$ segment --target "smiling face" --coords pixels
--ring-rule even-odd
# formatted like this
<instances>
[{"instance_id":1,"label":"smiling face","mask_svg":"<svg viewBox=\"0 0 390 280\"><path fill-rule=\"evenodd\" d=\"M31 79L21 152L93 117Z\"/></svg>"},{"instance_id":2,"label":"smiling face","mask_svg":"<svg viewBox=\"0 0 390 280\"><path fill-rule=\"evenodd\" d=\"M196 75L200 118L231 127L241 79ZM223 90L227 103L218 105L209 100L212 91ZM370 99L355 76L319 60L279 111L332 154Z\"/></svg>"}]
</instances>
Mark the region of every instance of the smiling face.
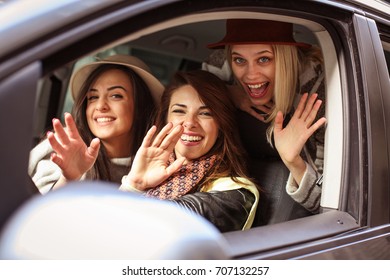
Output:
<instances>
[{"instance_id":1,"label":"smiling face","mask_svg":"<svg viewBox=\"0 0 390 280\"><path fill-rule=\"evenodd\" d=\"M131 82L127 74L120 70L116 69L112 69L101 74L91 86L86 96L87 100L86 116L89 127L92 133L101 140L108 150L112 147L121 147L124 149L129 146L131 129L133 124L133 113L134 107L133 94L133 90Z\"/></svg>"},{"instance_id":2,"label":"smiling face","mask_svg":"<svg viewBox=\"0 0 390 280\"><path fill-rule=\"evenodd\" d=\"M275 69L275 62L274 53L271 45L253 44L246 45L235 45L231 46L231 58L232 70L236 78L245 90L254 105L263 105L269 102L274 97Z\"/></svg>"},{"instance_id":3,"label":"smiling face","mask_svg":"<svg viewBox=\"0 0 390 280\"><path fill-rule=\"evenodd\" d=\"M189 161L199 158L209 152L217 140L219 127L213 116L211 111L201 100L196 90L192 86L186 85L174 91L171 97L168 112L167 121L176 124L182 124L184 127L184 131L179 141L175 147L176 158L185 157Z\"/></svg>"}]
</instances>

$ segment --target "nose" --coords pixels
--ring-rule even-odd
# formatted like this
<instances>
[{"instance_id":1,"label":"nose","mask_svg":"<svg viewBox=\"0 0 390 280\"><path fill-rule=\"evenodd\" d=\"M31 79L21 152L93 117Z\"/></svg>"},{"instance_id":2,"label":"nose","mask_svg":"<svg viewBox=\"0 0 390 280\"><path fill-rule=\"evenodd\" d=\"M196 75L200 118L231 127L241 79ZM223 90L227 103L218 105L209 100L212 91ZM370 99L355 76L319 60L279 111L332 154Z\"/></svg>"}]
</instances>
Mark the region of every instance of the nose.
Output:
<instances>
[{"instance_id":1,"label":"nose","mask_svg":"<svg viewBox=\"0 0 390 280\"><path fill-rule=\"evenodd\" d=\"M196 115L192 114L188 114L185 118L184 123L183 121L183 126L188 129L191 128L196 127L197 123L198 123Z\"/></svg>"},{"instance_id":2,"label":"nose","mask_svg":"<svg viewBox=\"0 0 390 280\"><path fill-rule=\"evenodd\" d=\"M260 75L258 74L260 73L258 67L253 63L248 63L248 65L246 69L246 75L249 79L251 78L255 78Z\"/></svg>"},{"instance_id":3,"label":"nose","mask_svg":"<svg viewBox=\"0 0 390 280\"><path fill-rule=\"evenodd\" d=\"M106 98L99 98L96 103L96 105L95 109L98 111L104 111L108 110L108 104L105 99Z\"/></svg>"}]
</instances>

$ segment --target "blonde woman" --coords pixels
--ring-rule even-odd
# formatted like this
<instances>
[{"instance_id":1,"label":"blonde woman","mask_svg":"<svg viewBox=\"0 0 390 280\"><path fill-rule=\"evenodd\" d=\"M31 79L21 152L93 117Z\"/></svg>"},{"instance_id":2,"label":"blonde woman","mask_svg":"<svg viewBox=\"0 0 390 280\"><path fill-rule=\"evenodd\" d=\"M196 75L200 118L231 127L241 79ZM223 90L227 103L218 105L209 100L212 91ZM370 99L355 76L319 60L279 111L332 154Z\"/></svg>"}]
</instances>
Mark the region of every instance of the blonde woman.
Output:
<instances>
[{"instance_id":1,"label":"blonde woman","mask_svg":"<svg viewBox=\"0 0 390 280\"><path fill-rule=\"evenodd\" d=\"M230 87L237 107L254 117L250 120L241 122L251 126L249 135L243 136L243 142L251 142L249 152L252 156L257 154L261 157L267 158L280 158L288 169L290 173L286 187L287 193L297 202L313 213L318 213L321 194L321 178L323 159L323 141L324 131L320 129L327 121L323 116L322 100L318 98L317 90L324 94L321 56L318 49L308 44L295 41L293 37L293 27L292 23L250 19L229 19L226 23L226 34L222 40L207 47L215 49L224 48L227 62L233 74L235 86Z\"/></svg>"}]
</instances>

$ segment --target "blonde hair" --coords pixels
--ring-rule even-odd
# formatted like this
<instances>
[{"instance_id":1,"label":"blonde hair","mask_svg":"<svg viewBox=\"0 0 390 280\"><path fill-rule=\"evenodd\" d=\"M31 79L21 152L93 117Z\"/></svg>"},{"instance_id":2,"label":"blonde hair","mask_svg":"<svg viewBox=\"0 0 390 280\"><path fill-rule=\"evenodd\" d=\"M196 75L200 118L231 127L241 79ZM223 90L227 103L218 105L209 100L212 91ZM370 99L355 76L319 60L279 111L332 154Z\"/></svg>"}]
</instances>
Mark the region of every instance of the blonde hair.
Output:
<instances>
[{"instance_id":1,"label":"blonde hair","mask_svg":"<svg viewBox=\"0 0 390 280\"><path fill-rule=\"evenodd\" d=\"M267 141L272 145L272 135L274 127L274 122L278 111L282 112L284 116L291 110L295 97L299 90L299 74L301 67L300 62L300 57L298 49L296 46L288 45L271 45L274 53L275 61L275 83L273 100L274 102L274 106L271 111L265 122L270 123L266 133ZM231 50L231 46L226 46L227 59L232 70ZM236 82L239 86L240 83Z\"/></svg>"},{"instance_id":2,"label":"blonde hair","mask_svg":"<svg viewBox=\"0 0 390 280\"><path fill-rule=\"evenodd\" d=\"M274 98L273 96L274 106L266 121L270 123L266 134L268 142L272 145L272 135L274 127L274 122L278 111L282 112L284 117L291 110L295 97L299 90L299 75L300 65L299 61L298 50L296 46L284 45L272 45L275 59L275 77Z\"/></svg>"}]
</instances>

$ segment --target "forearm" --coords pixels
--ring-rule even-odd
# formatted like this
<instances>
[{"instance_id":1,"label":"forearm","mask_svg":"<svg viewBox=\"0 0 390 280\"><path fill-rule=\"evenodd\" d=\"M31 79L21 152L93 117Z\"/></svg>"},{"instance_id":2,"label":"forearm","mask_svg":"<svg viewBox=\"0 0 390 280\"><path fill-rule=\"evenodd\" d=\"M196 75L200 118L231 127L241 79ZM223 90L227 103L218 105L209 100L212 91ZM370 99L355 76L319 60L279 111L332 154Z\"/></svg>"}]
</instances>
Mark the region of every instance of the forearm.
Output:
<instances>
[{"instance_id":1,"label":"forearm","mask_svg":"<svg viewBox=\"0 0 390 280\"><path fill-rule=\"evenodd\" d=\"M52 189L54 184L58 181L61 176L62 173L60 168L54 163L48 159L44 159L40 161L39 161L32 173L30 174L33 182L42 194L46 194L48 192Z\"/></svg>"},{"instance_id":2,"label":"forearm","mask_svg":"<svg viewBox=\"0 0 390 280\"><path fill-rule=\"evenodd\" d=\"M68 179L63 175L61 175L57 181L53 184L50 190L58 189L63 187L67 184L73 181L81 181L86 179L86 174L83 174L77 178L73 179Z\"/></svg>"},{"instance_id":3,"label":"forearm","mask_svg":"<svg viewBox=\"0 0 390 280\"><path fill-rule=\"evenodd\" d=\"M242 188L237 190L210 192L199 192L183 196L173 201L187 210L188 209L202 216L208 220L218 228L222 232L238 230L242 230L251 209L255 201L255 196L248 190Z\"/></svg>"},{"instance_id":4,"label":"forearm","mask_svg":"<svg viewBox=\"0 0 390 280\"><path fill-rule=\"evenodd\" d=\"M289 170L291 174L291 175L297 184L300 185L300 184L305 173L307 168L305 161L303 160L301 156L299 156L293 161L288 161L282 158L283 161L286 166Z\"/></svg>"},{"instance_id":5,"label":"forearm","mask_svg":"<svg viewBox=\"0 0 390 280\"><path fill-rule=\"evenodd\" d=\"M291 173L289 177L286 186L286 191L296 202L300 204L308 210L313 213L318 213L320 205L321 196L322 190L321 185L319 179L321 175L314 170L309 164L306 164L306 171L299 185L298 185Z\"/></svg>"}]
</instances>

